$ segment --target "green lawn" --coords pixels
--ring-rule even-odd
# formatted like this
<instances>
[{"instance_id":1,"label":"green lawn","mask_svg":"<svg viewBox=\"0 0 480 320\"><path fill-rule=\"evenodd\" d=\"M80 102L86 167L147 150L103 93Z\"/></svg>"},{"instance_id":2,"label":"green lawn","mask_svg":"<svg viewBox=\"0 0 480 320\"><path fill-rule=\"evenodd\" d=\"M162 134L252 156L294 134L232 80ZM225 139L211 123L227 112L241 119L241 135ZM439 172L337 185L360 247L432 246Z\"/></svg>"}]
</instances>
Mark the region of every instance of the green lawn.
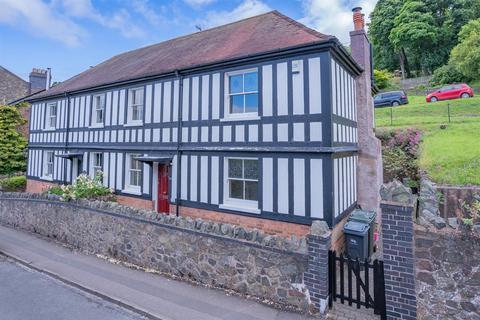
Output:
<instances>
[{"instance_id":1,"label":"green lawn","mask_svg":"<svg viewBox=\"0 0 480 320\"><path fill-rule=\"evenodd\" d=\"M434 103L425 103L424 97L410 96L410 105L393 108L393 127L415 127L421 129L424 133L419 164L433 180L439 183L462 185L467 184L480 185L480 98L460 99ZM390 108L375 109L376 127L390 127ZM450 104L451 123L448 122L448 103ZM440 124L448 125L446 129L440 129Z\"/></svg>"}]
</instances>

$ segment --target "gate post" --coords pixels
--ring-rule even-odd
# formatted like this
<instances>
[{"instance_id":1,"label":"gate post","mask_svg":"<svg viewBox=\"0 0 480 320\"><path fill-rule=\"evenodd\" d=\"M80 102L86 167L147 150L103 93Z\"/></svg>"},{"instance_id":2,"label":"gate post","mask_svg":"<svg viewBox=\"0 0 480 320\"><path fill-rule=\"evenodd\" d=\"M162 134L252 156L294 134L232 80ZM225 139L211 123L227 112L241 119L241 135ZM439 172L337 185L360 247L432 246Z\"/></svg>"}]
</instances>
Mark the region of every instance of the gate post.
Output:
<instances>
[{"instance_id":1,"label":"gate post","mask_svg":"<svg viewBox=\"0 0 480 320\"><path fill-rule=\"evenodd\" d=\"M304 283L309 291L310 296L310 300L314 306L320 313L324 313L327 309L329 296L329 252L331 244L331 232L327 224L323 221L313 221L310 233L307 237L308 257L308 266L306 271L304 274Z\"/></svg>"},{"instance_id":2,"label":"gate post","mask_svg":"<svg viewBox=\"0 0 480 320\"><path fill-rule=\"evenodd\" d=\"M413 228L413 206L411 205L389 202L381 202L382 218L381 222L382 226L385 290L386 310L387 319L416 319L417 312L416 311L417 304L416 300L415 283L414 239Z\"/></svg>"}]
</instances>

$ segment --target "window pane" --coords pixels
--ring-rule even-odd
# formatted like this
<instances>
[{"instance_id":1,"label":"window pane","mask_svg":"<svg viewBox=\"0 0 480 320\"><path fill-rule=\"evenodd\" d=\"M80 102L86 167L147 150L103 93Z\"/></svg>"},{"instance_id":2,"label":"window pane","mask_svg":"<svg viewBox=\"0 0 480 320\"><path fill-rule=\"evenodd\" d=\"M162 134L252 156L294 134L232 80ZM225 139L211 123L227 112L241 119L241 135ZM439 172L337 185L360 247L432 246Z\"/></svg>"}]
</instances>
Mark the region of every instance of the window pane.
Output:
<instances>
[{"instance_id":1,"label":"window pane","mask_svg":"<svg viewBox=\"0 0 480 320\"><path fill-rule=\"evenodd\" d=\"M52 105L50 108L50 112L51 116L56 116L56 105Z\"/></svg>"},{"instance_id":2,"label":"window pane","mask_svg":"<svg viewBox=\"0 0 480 320\"><path fill-rule=\"evenodd\" d=\"M244 92L258 91L258 76L257 72L252 72L250 73L245 73L244 76Z\"/></svg>"},{"instance_id":3,"label":"window pane","mask_svg":"<svg viewBox=\"0 0 480 320\"><path fill-rule=\"evenodd\" d=\"M230 103L231 104L230 108L230 112L233 113L243 113L244 111L244 103L243 98L244 100L244 95L233 95L235 96L231 96Z\"/></svg>"},{"instance_id":4,"label":"window pane","mask_svg":"<svg viewBox=\"0 0 480 320\"><path fill-rule=\"evenodd\" d=\"M258 112L258 94L248 94L246 95L245 96L245 112Z\"/></svg>"},{"instance_id":5,"label":"window pane","mask_svg":"<svg viewBox=\"0 0 480 320\"><path fill-rule=\"evenodd\" d=\"M240 199L244 199L243 192L243 184L244 182L240 180L230 180L230 198Z\"/></svg>"},{"instance_id":6,"label":"window pane","mask_svg":"<svg viewBox=\"0 0 480 320\"><path fill-rule=\"evenodd\" d=\"M102 123L103 121L103 110L97 110L96 113L96 122L98 123Z\"/></svg>"},{"instance_id":7,"label":"window pane","mask_svg":"<svg viewBox=\"0 0 480 320\"><path fill-rule=\"evenodd\" d=\"M242 178L242 160L240 159L229 159L228 168L229 166L229 178Z\"/></svg>"},{"instance_id":8,"label":"window pane","mask_svg":"<svg viewBox=\"0 0 480 320\"><path fill-rule=\"evenodd\" d=\"M258 182L254 181L245 181L245 200L252 200L257 201L258 199Z\"/></svg>"},{"instance_id":9,"label":"window pane","mask_svg":"<svg viewBox=\"0 0 480 320\"><path fill-rule=\"evenodd\" d=\"M258 179L258 161L256 160L245 160L244 163L244 177L247 179Z\"/></svg>"},{"instance_id":10,"label":"window pane","mask_svg":"<svg viewBox=\"0 0 480 320\"><path fill-rule=\"evenodd\" d=\"M243 75L241 74L239 75L235 75L228 77L230 78L230 82L229 87L230 85L229 92L230 94L243 92Z\"/></svg>"}]
</instances>

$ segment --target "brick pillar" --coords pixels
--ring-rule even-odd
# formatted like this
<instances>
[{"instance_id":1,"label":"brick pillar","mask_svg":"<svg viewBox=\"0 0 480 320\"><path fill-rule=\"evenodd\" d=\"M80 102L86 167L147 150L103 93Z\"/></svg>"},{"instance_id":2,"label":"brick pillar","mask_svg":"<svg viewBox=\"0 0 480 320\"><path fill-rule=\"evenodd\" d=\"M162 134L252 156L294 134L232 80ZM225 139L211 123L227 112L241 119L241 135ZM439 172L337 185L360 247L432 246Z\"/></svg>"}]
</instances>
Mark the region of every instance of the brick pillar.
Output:
<instances>
[{"instance_id":1,"label":"brick pillar","mask_svg":"<svg viewBox=\"0 0 480 320\"><path fill-rule=\"evenodd\" d=\"M329 252L331 244L331 233L325 222L315 221L312 226L310 234L307 236L308 258L308 268L304 275L304 282L309 291L311 301L314 306L320 313L324 313L327 309L328 303L329 288L328 281L329 272L328 267Z\"/></svg>"},{"instance_id":2,"label":"brick pillar","mask_svg":"<svg viewBox=\"0 0 480 320\"><path fill-rule=\"evenodd\" d=\"M415 283L414 237L413 224L413 206L389 202L381 202L382 218L382 227L385 286L385 294L387 313L387 319L416 319L417 312L416 311L417 304L416 300Z\"/></svg>"}]
</instances>

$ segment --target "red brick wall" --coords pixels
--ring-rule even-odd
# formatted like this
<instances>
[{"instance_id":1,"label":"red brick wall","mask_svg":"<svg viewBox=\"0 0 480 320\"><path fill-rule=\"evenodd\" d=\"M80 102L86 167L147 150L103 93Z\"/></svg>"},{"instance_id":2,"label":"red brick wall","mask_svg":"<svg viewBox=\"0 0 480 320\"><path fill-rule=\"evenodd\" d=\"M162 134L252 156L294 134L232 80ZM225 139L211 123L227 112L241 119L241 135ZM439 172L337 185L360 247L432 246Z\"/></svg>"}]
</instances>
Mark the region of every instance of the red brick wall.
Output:
<instances>
[{"instance_id":1,"label":"red brick wall","mask_svg":"<svg viewBox=\"0 0 480 320\"><path fill-rule=\"evenodd\" d=\"M278 235L288 237L292 235L300 236L304 236L310 232L310 226L286 222L265 219L253 217L250 217L208 210L181 206L179 209L179 216L186 216L194 218L200 218L217 222L232 224L252 229L255 228L261 230L267 234ZM170 212L175 215L175 206L171 204Z\"/></svg>"},{"instance_id":2,"label":"red brick wall","mask_svg":"<svg viewBox=\"0 0 480 320\"><path fill-rule=\"evenodd\" d=\"M152 200L149 200L132 197L127 196L117 195L116 198L118 203L124 205L138 208L148 210L153 210L154 208L154 204Z\"/></svg>"},{"instance_id":3,"label":"red brick wall","mask_svg":"<svg viewBox=\"0 0 480 320\"><path fill-rule=\"evenodd\" d=\"M347 222L348 216L343 219L336 225L334 227L332 230L331 237L331 250L333 250L337 252L337 254L343 253L345 249L345 238L343 230L343 228L346 222Z\"/></svg>"},{"instance_id":4,"label":"red brick wall","mask_svg":"<svg viewBox=\"0 0 480 320\"><path fill-rule=\"evenodd\" d=\"M50 182L27 179L27 183L26 192L33 193L41 193L55 184Z\"/></svg>"}]
</instances>

